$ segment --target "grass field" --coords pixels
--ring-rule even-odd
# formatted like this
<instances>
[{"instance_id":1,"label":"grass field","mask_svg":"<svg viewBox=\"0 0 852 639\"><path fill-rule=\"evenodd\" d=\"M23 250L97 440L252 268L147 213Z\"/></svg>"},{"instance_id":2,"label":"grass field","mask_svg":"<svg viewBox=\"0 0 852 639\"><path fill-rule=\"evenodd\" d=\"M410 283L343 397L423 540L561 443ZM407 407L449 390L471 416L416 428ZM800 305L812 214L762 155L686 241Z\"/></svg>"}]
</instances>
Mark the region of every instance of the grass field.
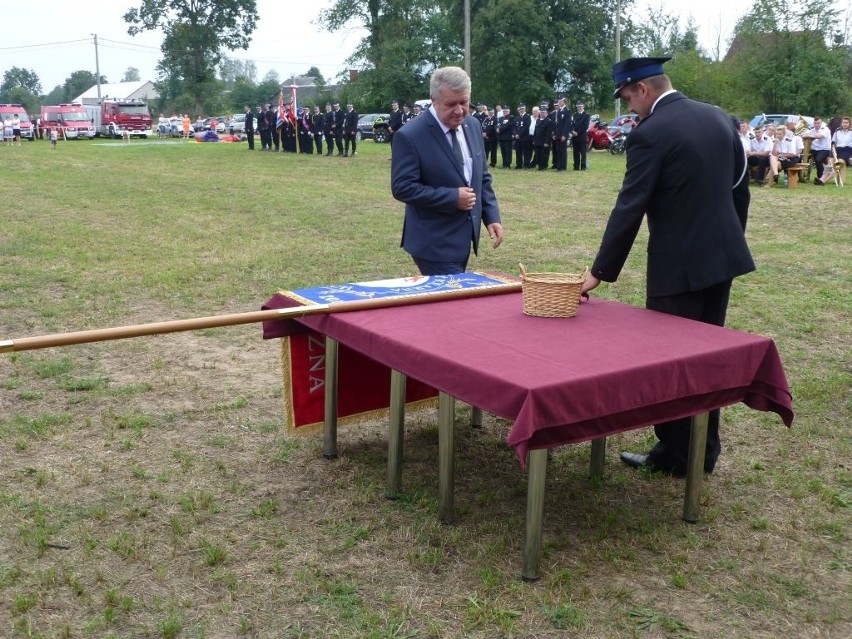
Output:
<instances>
[{"instance_id":1,"label":"grass field","mask_svg":"<svg viewBox=\"0 0 852 639\"><path fill-rule=\"evenodd\" d=\"M437 415L428 412L408 418L403 499L384 500L386 428L378 422L340 430L340 459L322 460L320 436L287 438L282 431L278 343L262 341L257 325L0 355L0 637L325 638L585 637L594 638L844 638L852 636L852 435L850 431L850 309L852 305L852 187L800 185L798 189L753 189L748 238L760 270L735 282L728 325L775 339L793 390L797 417L790 431L775 416L736 406L723 411L723 456L704 486L699 524L681 522L683 481L633 472L617 462L617 450L644 451L654 439L650 428L611 438L605 479L588 481L588 445L559 448L549 466L541 582L519 581L526 493L525 476L505 441L507 422L488 416L481 431L467 428L460 408L457 432L456 526L443 527L436 520ZM278 289L412 274L414 265L398 247L402 209L389 195L389 147L364 141L353 159L247 152L244 145L135 141L129 144L97 141L0 147L0 340L57 332L253 310ZM520 261L530 270L577 271L591 262L623 175L624 159L595 151L585 174L495 170L494 181L506 228L506 244L497 251L485 246L470 268L516 273ZM640 238L619 282L595 293L633 304L643 304L644 236Z\"/></svg>"}]
</instances>

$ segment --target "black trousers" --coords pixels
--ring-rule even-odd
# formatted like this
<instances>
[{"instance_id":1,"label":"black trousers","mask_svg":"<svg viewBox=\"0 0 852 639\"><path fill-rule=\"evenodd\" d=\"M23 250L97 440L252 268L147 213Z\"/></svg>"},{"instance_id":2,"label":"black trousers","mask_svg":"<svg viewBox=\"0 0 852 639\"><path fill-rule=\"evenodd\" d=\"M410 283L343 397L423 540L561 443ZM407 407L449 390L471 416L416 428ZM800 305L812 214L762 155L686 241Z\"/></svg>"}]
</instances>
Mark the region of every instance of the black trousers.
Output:
<instances>
[{"instance_id":1,"label":"black trousers","mask_svg":"<svg viewBox=\"0 0 852 639\"><path fill-rule=\"evenodd\" d=\"M565 170L567 166L567 140L565 141L558 139L554 140L553 149L553 166L558 170Z\"/></svg>"},{"instance_id":2,"label":"black trousers","mask_svg":"<svg viewBox=\"0 0 852 639\"><path fill-rule=\"evenodd\" d=\"M355 132L350 134L344 134L345 141L345 145L344 153L349 155L350 151L350 143L351 145L351 152L353 155L356 151L357 143Z\"/></svg>"},{"instance_id":3,"label":"black trousers","mask_svg":"<svg viewBox=\"0 0 852 639\"><path fill-rule=\"evenodd\" d=\"M516 148L516 162L515 164L516 168L529 168L531 152L530 154L531 146L531 142L528 140L517 140L515 144Z\"/></svg>"},{"instance_id":4,"label":"black trousers","mask_svg":"<svg viewBox=\"0 0 852 639\"><path fill-rule=\"evenodd\" d=\"M326 155L332 155L333 153L334 138L330 131L325 133L326 147L327 148Z\"/></svg>"},{"instance_id":5,"label":"black trousers","mask_svg":"<svg viewBox=\"0 0 852 639\"><path fill-rule=\"evenodd\" d=\"M646 298L646 308L719 326L724 326L732 281L728 280L711 287L697 291L673 295ZM661 469L681 475L686 474L691 427L690 417L655 425L655 432L659 441L649 453L649 462ZM721 451L721 444L719 432L720 410L710 411L704 462L704 472L712 472Z\"/></svg>"},{"instance_id":6,"label":"black trousers","mask_svg":"<svg viewBox=\"0 0 852 639\"><path fill-rule=\"evenodd\" d=\"M535 164L541 172L542 171L547 170L550 152L549 146L537 145L535 148Z\"/></svg>"},{"instance_id":7,"label":"black trousers","mask_svg":"<svg viewBox=\"0 0 852 639\"><path fill-rule=\"evenodd\" d=\"M585 170L587 167L587 140L582 138L582 134L572 138L573 164L574 170Z\"/></svg>"},{"instance_id":8,"label":"black trousers","mask_svg":"<svg viewBox=\"0 0 852 639\"><path fill-rule=\"evenodd\" d=\"M497 139L489 139L485 141L486 156L489 160L489 166L493 168L496 166L497 158L497 150L499 145Z\"/></svg>"},{"instance_id":9,"label":"black trousers","mask_svg":"<svg viewBox=\"0 0 852 639\"><path fill-rule=\"evenodd\" d=\"M831 150L818 150L812 152L814 161L816 166L817 178L821 178L823 173L824 168L824 164L826 160L831 154Z\"/></svg>"},{"instance_id":10,"label":"black trousers","mask_svg":"<svg viewBox=\"0 0 852 639\"><path fill-rule=\"evenodd\" d=\"M499 142L502 161L502 166L505 168L510 168L512 160L512 150L513 142L510 138L510 140L500 140Z\"/></svg>"},{"instance_id":11,"label":"black trousers","mask_svg":"<svg viewBox=\"0 0 852 639\"><path fill-rule=\"evenodd\" d=\"M254 150L254 131L249 129L246 133L248 144L248 149L250 150Z\"/></svg>"},{"instance_id":12,"label":"black trousers","mask_svg":"<svg viewBox=\"0 0 852 639\"><path fill-rule=\"evenodd\" d=\"M314 139L316 149L316 153L321 156L323 152L323 141L322 134L315 134Z\"/></svg>"}]
</instances>

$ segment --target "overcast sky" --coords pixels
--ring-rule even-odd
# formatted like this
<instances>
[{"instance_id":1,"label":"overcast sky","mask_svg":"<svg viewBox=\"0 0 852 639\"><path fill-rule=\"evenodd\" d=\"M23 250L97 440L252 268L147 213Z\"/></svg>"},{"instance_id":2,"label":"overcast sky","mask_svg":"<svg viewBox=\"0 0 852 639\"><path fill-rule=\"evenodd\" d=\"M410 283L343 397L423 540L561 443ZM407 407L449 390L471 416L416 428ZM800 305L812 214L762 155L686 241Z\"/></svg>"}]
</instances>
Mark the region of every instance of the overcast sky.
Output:
<instances>
[{"instance_id":1,"label":"overcast sky","mask_svg":"<svg viewBox=\"0 0 852 639\"><path fill-rule=\"evenodd\" d=\"M13 28L4 28L0 48L0 75L13 66L34 70L40 78L43 92L47 93L77 70L96 71L93 33L98 35L99 70L111 82L119 82L129 67L137 67L143 80L156 80L155 68L160 54L161 34L148 32L134 37L129 36L122 16L129 8L140 5L130 0L27 0L15 4L10 13L18 16ZM295 73L300 74L315 65L329 81L346 68L345 62L365 33L357 29L331 34L320 30L311 21L322 7L330 6L333 0L317 0L307 3L290 0L257 0L259 21L249 49L232 52L228 57L255 62L260 81L269 70L276 70L282 80ZM642 20L648 7L663 7L666 13L681 16L684 28L690 14L698 28L700 45L711 53L715 52L720 33L723 53L736 22L751 6L750 0L636 0L633 16ZM850 11L852 0L835 0L835 6L845 14ZM10 0L4 0L0 6L11 4Z\"/></svg>"}]
</instances>

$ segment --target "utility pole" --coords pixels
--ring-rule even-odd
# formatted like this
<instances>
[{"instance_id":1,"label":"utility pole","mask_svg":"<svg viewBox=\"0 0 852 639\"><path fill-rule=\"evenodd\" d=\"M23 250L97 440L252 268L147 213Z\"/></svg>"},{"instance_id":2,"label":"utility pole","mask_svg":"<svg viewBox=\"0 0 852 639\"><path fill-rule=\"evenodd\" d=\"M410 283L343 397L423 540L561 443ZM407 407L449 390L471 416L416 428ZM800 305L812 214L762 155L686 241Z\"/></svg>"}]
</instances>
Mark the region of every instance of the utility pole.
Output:
<instances>
[{"instance_id":1,"label":"utility pole","mask_svg":"<svg viewBox=\"0 0 852 639\"><path fill-rule=\"evenodd\" d=\"M97 34L92 34L94 38L95 53L96 63L96 74L97 92L97 96L100 103L101 94L100 73L99 68L98 45L98 40Z\"/></svg>"},{"instance_id":2,"label":"utility pole","mask_svg":"<svg viewBox=\"0 0 852 639\"><path fill-rule=\"evenodd\" d=\"M470 13L470 0L465 0L464 5L464 38L465 60L465 70L470 77L471 71L471 35L470 30L471 26L470 22L471 18Z\"/></svg>"},{"instance_id":3,"label":"utility pole","mask_svg":"<svg viewBox=\"0 0 852 639\"><path fill-rule=\"evenodd\" d=\"M620 60L620 34L621 0L617 0L617 2L615 32L615 61L617 64ZM616 98L614 107L616 119L620 117L620 110L621 102L619 98Z\"/></svg>"}]
</instances>

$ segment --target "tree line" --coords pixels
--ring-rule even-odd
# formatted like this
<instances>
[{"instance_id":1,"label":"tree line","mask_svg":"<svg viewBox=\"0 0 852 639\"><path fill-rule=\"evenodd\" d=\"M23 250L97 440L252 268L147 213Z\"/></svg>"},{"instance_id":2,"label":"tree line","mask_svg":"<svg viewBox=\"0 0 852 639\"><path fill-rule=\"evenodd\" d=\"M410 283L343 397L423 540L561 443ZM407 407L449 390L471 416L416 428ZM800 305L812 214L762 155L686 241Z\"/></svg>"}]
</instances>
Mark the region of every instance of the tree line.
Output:
<instances>
[{"instance_id":1,"label":"tree line","mask_svg":"<svg viewBox=\"0 0 852 639\"><path fill-rule=\"evenodd\" d=\"M585 100L588 108L605 112L613 107L610 68L615 58L616 16L620 5L620 57L670 55L674 59L665 67L675 86L692 98L716 104L743 117L760 111L831 115L848 111L852 102L852 48L850 40L850 11L840 16L830 0L816 0L798 5L782 0L755 0L735 28L732 43L717 42L712 52L700 47L695 25L657 9L638 16L632 0L471 0L471 72L475 100L487 103L533 103L559 95ZM130 36L146 30L161 30L164 35L156 85L161 97L153 107L156 111L204 114L241 110L242 105L274 101L282 82L274 70L258 81L254 63L230 59L226 53L247 47L259 18L255 0L145 0L124 15ZM356 103L361 111L386 111L392 99L411 101L428 96L428 79L433 69L450 64L464 66L464 0L337 0L320 12L315 24L331 32L359 26L367 33L346 63L359 72L355 78L346 73L334 79L336 97ZM77 70L45 96L35 71L14 67L5 72L0 87L0 102L19 102L32 111L43 103L66 102L97 83L90 71ZM329 99L333 93L314 66L304 74L317 78L316 102ZM122 80L138 79L138 71L130 68Z\"/></svg>"}]
</instances>

